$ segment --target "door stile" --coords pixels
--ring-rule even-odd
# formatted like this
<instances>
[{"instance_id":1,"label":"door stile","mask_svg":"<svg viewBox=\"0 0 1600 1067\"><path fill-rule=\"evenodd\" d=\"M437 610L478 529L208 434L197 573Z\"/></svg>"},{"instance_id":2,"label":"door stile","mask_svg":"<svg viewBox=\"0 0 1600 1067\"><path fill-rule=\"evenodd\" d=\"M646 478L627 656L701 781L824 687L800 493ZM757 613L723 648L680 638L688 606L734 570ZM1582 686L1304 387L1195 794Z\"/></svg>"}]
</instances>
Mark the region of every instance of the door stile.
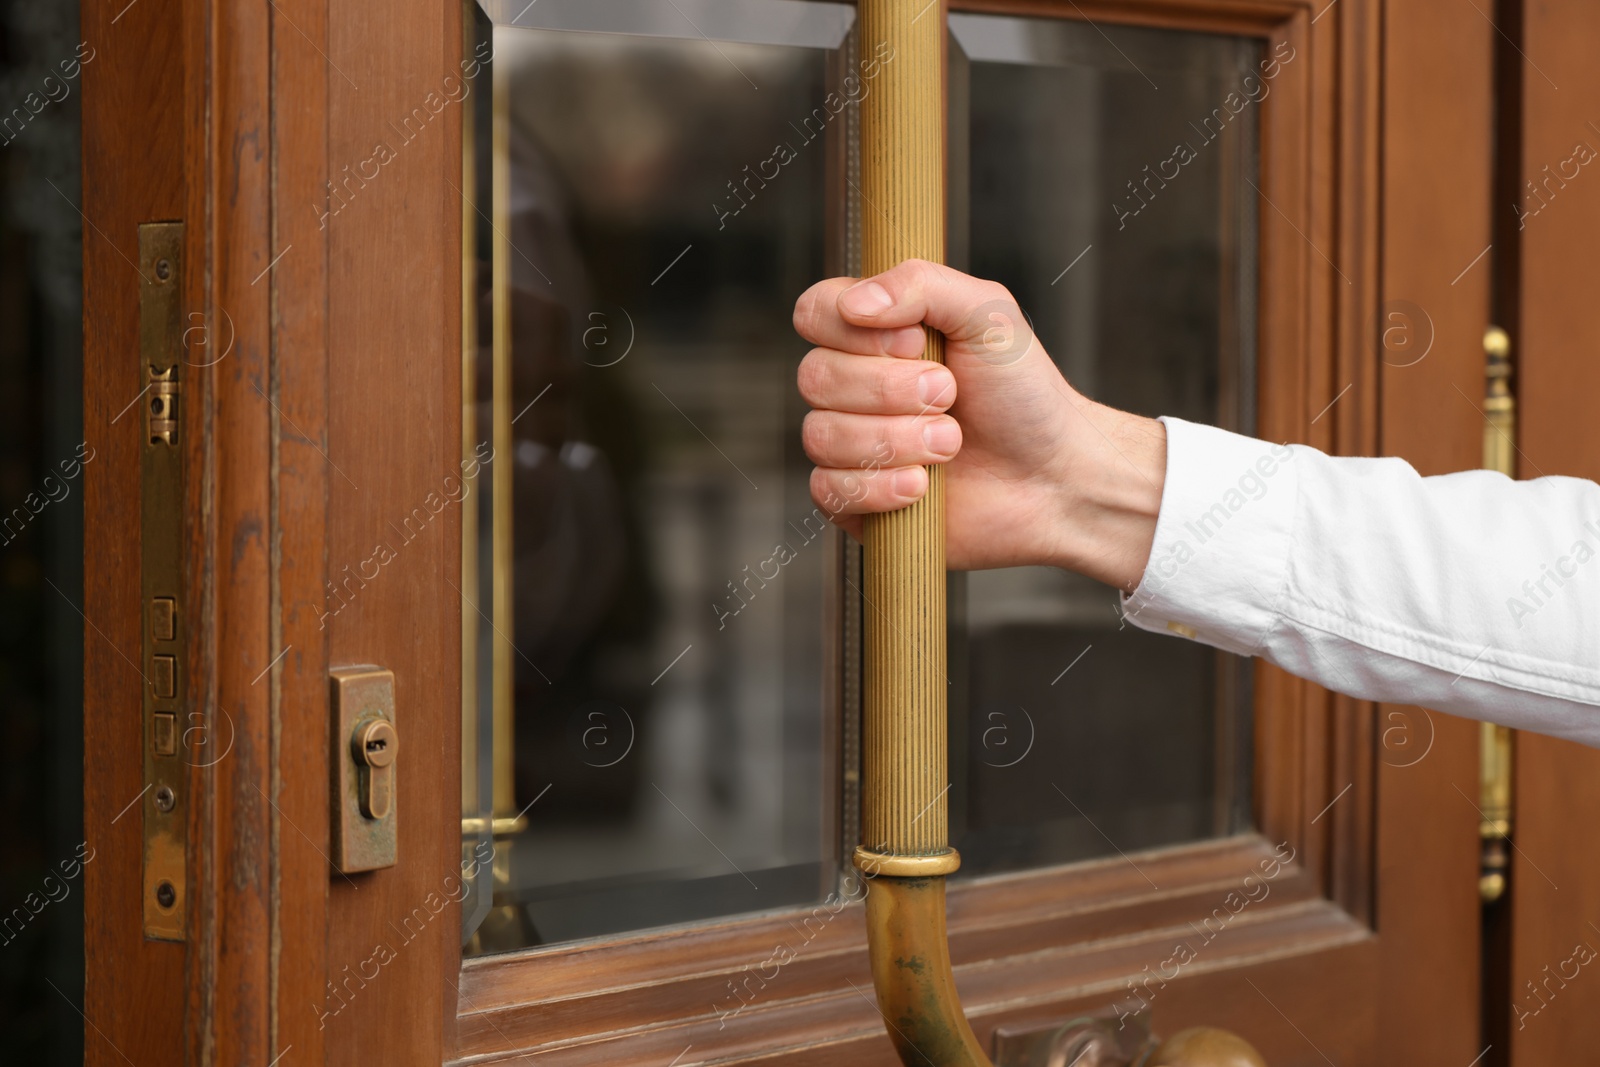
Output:
<instances>
[{"instance_id":1,"label":"door stile","mask_svg":"<svg viewBox=\"0 0 1600 1067\"><path fill-rule=\"evenodd\" d=\"M81 610L84 620L84 840L82 844L86 967L84 991L57 991L83 1013L86 1063L183 1062L187 952L180 942L146 940L143 935L143 702L140 481L142 416L121 417L141 391L139 224L185 217L189 155L187 40L179 9L145 4L117 16L119 4L95 2L82 7L83 171L83 253L84 325L84 468L85 556ZM193 468L199 454L193 413L187 411L180 433L185 463ZM186 272L182 300L191 307L199 274ZM183 252L191 265L199 261L192 229ZM195 523L185 524L186 543L194 545ZM185 651L197 648L192 631Z\"/></svg>"},{"instance_id":2,"label":"door stile","mask_svg":"<svg viewBox=\"0 0 1600 1067\"><path fill-rule=\"evenodd\" d=\"M1348 281L1336 271L1327 283L1338 295L1329 332L1334 347L1329 391L1335 396L1348 384L1351 390L1328 410L1338 453L1370 456L1378 451L1379 367L1370 342L1380 294L1379 254L1382 190L1380 182L1381 138L1382 6L1371 0L1329 12L1330 31L1340 35L1337 97L1340 111L1355 120L1340 122L1335 136L1339 173L1339 227L1330 237L1331 254ZM1327 878L1329 897L1366 924L1373 926L1376 865L1374 831L1378 803L1373 746L1377 708L1374 704L1333 693L1330 711L1337 726L1329 755L1329 798L1349 783L1354 787L1327 815L1331 847Z\"/></svg>"},{"instance_id":3,"label":"door stile","mask_svg":"<svg viewBox=\"0 0 1600 1067\"><path fill-rule=\"evenodd\" d=\"M325 1023L318 1010L328 979L329 845L330 773L327 582L327 519L332 483L344 484L330 464L328 419L328 232L323 215L327 205L329 79L338 77L330 65L327 0L273 0L270 37L271 257L278 264L259 285L271 284L271 412L271 654L275 664L259 685L272 687L272 922L269 1037L263 1061L325 1064Z\"/></svg>"},{"instance_id":4,"label":"door stile","mask_svg":"<svg viewBox=\"0 0 1600 1067\"><path fill-rule=\"evenodd\" d=\"M1369 336L1381 392L1381 454L1403 456L1425 476L1480 466L1484 420L1456 387L1478 401L1483 382L1481 336L1489 311L1491 254L1465 270L1491 241L1489 169L1493 140L1490 74L1495 29L1480 17L1463 20L1452 2L1387 4L1384 13L1382 304ZM1378 778L1376 923L1382 954L1377 978L1381 1042L1391 1062L1469 1062L1484 1050L1478 1039L1478 814L1477 810L1478 724L1414 707L1382 704L1374 744ZM1436 180L1441 158L1457 161L1448 184ZM1428 345L1418 360L1403 346L1412 339ZM1384 344L1384 329L1398 331Z\"/></svg>"},{"instance_id":5,"label":"door stile","mask_svg":"<svg viewBox=\"0 0 1600 1067\"><path fill-rule=\"evenodd\" d=\"M1518 420L1517 476L1527 479L1551 474L1600 479L1600 425L1594 417L1595 396L1600 395L1600 322L1594 312L1594 256L1600 237L1600 185L1594 179L1600 119L1593 109L1600 82L1591 44L1600 30L1600 8L1574 0L1504 5L1523 20L1504 29L1519 40L1521 91L1520 184L1514 201L1496 203L1495 213L1517 219L1518 289L1502 295L1520 305L1513 343ZM1600 868L1592 815L1600 805L1600 751L1576 743L1519 731L1515 752L1508 972L1502 979L1509 998L1498 1003L1496 1024L1510 1037L1510 1065L1521 1067L1592 1058L1600 989L1589 970L1600 942ZM1593 544L1593 517L1567 536ZM1581 581L1597 564L1569 548L1584 563L1576 564ZM1558 561L1528 560L1529 574L1540 564ZM1583 595L1576 590L1558 589L1557 596Z\"/></svg>"},{"instance_id":6,"label":"door stile","mask_svg":"<svg viewBox=\"0 0 1600 1067\"><path fill-rule=\"evenodd\" d=\"M328 5L326 28L326 171L338 194L318 209L327 211L327 574L339 591L324 603L330 667L370 663L395 671L397 862L394 867L327 879L326 972L335 989L285 991L282 1017L306 1013L322 1024L327 1063L441 1063L453 1034L460 969L460 916L452 891L461 878L461 501L433 505L461 478L461 276L462 184L461 109L488 90L487 76L464 80L461 7L435 0L403 0L382 5ZM284 833L285 851L297 843Z\"/></svg>"}]
</instances>

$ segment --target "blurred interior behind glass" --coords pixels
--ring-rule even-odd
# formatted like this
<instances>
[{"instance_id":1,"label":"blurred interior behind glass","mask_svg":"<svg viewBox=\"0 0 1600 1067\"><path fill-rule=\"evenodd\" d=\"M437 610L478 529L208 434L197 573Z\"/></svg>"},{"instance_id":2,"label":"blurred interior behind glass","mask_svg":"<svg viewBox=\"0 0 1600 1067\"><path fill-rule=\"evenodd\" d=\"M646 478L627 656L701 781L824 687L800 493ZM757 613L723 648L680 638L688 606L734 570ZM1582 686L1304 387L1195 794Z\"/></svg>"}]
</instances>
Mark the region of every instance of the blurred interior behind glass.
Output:
<instances>
[{"instance_id":1,"label":"blurred interior behind glass","mask_svg":"<svg viewBox=\"0 0 1600 1067\"><path fill-rule=\"evenodd\" d=\"M837 766L823 709L824 567L838 559L837 535L811 515L793 374L805 349L789 323L795 295L828 270L827 173L839 150L834 114L816 109L827 93L833 49L501 27L494 31L496 75L503 80L508 213L511 453L493 461L511 464L515 794L518 807L537 801L511 851L508 891L522 912L487 948L554 941L815 900L832 888L838 829L830 823ZM492 299L480 305L479 426L492 424ZM492 520L479 530L480 561L492 558ZM850 13L827 5L836 45Z\"/></svg>"},{"instance_id":2,"label":"blurred interior behind glass","mask_svg":"<svg viewBox=\"0 0 1600 1067\"><path fill-rule=\"evenodd\" d=\"M1172 415L1249 432L1253 426L1253 217L1257 115L1270 85L1260 76L1258 43L1221 36L1047 20L959 14L951 16L951 263L1009 286L1045 348L1080 391L1112 406L1149 415ZM1238 832L1249 822L1248 673L1243 661L1203 646L1140 632L1119 618L1116 592L1080 576L1048 568L1019 568L952 576L952 617L967 624L952 633L953 842L962 854L961 877L1034 867Z\"/></svg>"}]
</instances>

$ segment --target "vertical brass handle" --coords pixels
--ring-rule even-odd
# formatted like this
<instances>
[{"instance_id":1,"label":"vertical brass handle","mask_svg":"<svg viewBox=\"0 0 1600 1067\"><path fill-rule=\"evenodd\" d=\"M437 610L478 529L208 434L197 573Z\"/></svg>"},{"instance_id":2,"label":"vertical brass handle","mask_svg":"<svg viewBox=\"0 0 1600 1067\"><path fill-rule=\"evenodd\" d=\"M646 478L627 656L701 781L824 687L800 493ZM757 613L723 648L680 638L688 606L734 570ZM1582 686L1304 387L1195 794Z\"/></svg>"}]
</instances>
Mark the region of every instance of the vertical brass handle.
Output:
<instances>
[{"instance_id":1,"label":"vertical brass handle","mask_svg":"<svg viewBox=\"0 0 1600 1067\"><path fill-rule=\"evenodd\" d=\"M947 789L944 503L942 470L934 466L925 498L905 510L869 518L864 527L865 589L862 847L855 863L872 879L867 897L869 946L879 1009L903 1063L920 1065L989 1065L956 998L945 932L945 877L960 861L948 844ZM874 92L861 99L861 195L863 272L870 277L912 257L941 262L945 253L945 3L941 0L861 0L858 10L861 52L886 55ZM928 329L923 358L943 361L943 337Z\"/></svg>"},{"instance_id":2,"label":"vertical brass handle","mask_svg":"<svg viewBox=\"0 0 1600 1067\"><path fill-rule=\"evenodd\" d=\"M930 857L948 854L947 791L944 502L942 468L929 467L928 494L914 505L889 514L869 516L865 524L865 609L863 842L868 849L885 857ZM866 0L859 6L863 52L887 41L894 59L883 66L875 90L861 102L863 270L866 275L878 274L911 257L940 261L944 254L944 211L943 2L926 9L916 0ZM943 336L928 328L923 358L943 362Z\"/></svg>"},{"instance_id":3,"label":"vertical brass handle","mask_svg":"<svg viewBox=\"0 0 1600 1067\"><path fill-rule=\"evenodd\" d=\"M960 863L949 843L944 493L942 469L930 467L928 492L921 501L900 511L868 518L864 527L865 564L862 837L854 862L869 877L866 905L870 957L879 1010L902 1062L919 1067L990 1067L957 997L947 942L945 879ZM942 262L945 252L945 87L946 7L944 0L859 0L860 51L886 55L874 91L861 100L861 174L863 273L870 277L913 257ZM1261 1067L1262 1061L1244 1041L1218 1030L1180 1033L1157 1050L1150 1067ZM923 358L944 361L944 337L927 329Z\"/></svg>"}]
</instances>

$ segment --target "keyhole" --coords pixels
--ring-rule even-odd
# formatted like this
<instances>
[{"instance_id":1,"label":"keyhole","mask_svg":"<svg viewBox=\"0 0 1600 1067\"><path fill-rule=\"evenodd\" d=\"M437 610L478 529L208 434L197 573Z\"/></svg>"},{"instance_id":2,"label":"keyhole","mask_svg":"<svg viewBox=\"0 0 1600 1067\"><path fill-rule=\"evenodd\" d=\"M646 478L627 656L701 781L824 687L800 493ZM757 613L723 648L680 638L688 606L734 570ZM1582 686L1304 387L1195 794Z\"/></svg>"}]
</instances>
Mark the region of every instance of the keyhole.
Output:
<instances>
[{"instance_id":1,"label":"keyhole","mask_svg":"<svg viewBox=\"0 0 1600 1067\"><path fill-rule=\"evenodd\" d=\"M372 739L367 742L365 748L370 753L382 752L387 746L386 739Z\"/></svg>"}]
</instances>

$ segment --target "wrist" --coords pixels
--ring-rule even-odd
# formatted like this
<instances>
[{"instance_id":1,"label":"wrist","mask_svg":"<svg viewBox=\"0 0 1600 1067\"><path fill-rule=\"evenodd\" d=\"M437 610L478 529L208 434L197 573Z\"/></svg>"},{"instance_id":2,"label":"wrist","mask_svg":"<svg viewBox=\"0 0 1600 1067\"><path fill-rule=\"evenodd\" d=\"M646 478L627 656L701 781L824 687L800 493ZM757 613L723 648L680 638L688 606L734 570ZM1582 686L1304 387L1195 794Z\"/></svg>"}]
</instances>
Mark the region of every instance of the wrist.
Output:
<instances>
[{"instance_id":1,"label":"wrist","mask_svg":"<svg viewBox=\"0 0 1600 1067\"><path fill-rule=\"evenodd\" d=\"M1056 528L1059 532L1051 560L1052 565L1083 574L1130 594L1141 581L1151 554L1166 476L1166 427L1159 421L1116 410L1080 397L1074 397L1073 425L1066 444L1069 456L1064 473L1057 481Z\"/></svg>"}]
</instances>

